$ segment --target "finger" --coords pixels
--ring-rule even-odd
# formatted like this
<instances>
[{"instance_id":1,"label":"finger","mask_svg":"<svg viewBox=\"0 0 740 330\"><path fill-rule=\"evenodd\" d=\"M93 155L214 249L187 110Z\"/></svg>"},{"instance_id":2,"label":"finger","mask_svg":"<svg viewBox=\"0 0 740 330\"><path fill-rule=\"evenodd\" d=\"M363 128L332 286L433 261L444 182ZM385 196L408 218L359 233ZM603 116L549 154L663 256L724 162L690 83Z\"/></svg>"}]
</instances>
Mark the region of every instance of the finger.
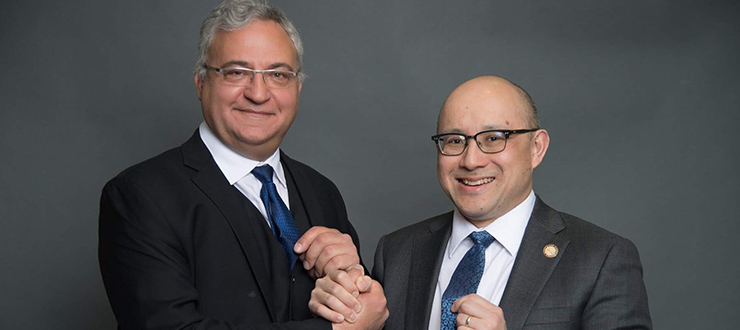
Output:
<instances>
[{"instance_id":1,"label":"finger","mask_svg":"<svg viewBox=\"0 0 740 330\"><path fill-rule=\"evenodd\" d=\"M462 313L458 313L456 319L457 329L471 328L475 328L474 323L473 325L475 318L471 315Z\"/></svg>"},{"instance_id":2,"label":"finger","mask_svg":"<svg viewBox=\"0 0 740 330\"><path fill-rule=\"evenodd\" d=\"M313 300L309 301L309 308L312 313L333 323L342 323L344 320L344 316L341 314L334 311L323 305L318 303Z\"/></svg>"},{"instance_id":3,"label":"finger","mask_svg":"<svg viewBox=\"0 0 740 330\"><path fill-rule=\"evenodd\" d=\"M374 280L371 280L370 287L364 295L360 295L359 299L363 304L363 313L367 313L378 316L383 314L387 314L387 301L384 292L383 288L380 283Z\"/></svg>"},{"instance_id":4,"label":"finger","mask_svg":"<svg viewBox=\"0 0 740 330\"><path fill-rule=\"evenodd\" d=\"M326 246L337 243L333 242L338 240L334 237L342 234L337 231L333 232L330 229L321 227L324 229L318 229L311 233L307 232L304 236L311 234L307 237L307 241L302 243L301 247L304 251L302 255L304 269L312 269L316 260L321 254Z\"/></svg>"},{"instance_id":5,"label":"finger","mask_svg":"<svg viewBox=\"0 0 740 330\"><path fill-rule=\"evenodd\" d=\"M304 253L313 242L317 236L323 232L333 230L327 227L319 226L314 226L308 230L299 238L294 246L294 251L298 254Z\"/></svg>"},{"instance_id":6,"label":"finger","mask_svg":"<svg viewBox=\"0 0 740 330\"><path fill-rule=\"evenodd\" d=\"M358 277L355 281L355 284L361 294L369 291L372 285L372 279L368 276L360 276L362 277Z\"/></svg>"},{"instance_id":7,"label":"finger","mask_svg":"<svg viewBox=\"0 0 740 330\"><path fill-rule=\"evenodd\" d=\"M504 320L502 315L492 314L487 315L483 317L479 317L463 313L458 313L456 320L457 329L502 329L506 329Z\"/></svg>"},{"instance_id":8,"label":"finger","mask_svg":"<svg viewBox=\"0 0 740 330\"><path fill-rule=\"evenodd\" d=\"M323 260L329 260L333 257L341 254L345 251L349 250L345 245L349 244L354 247L354 246L349 235L343 234L334 229L332 229L320 233L314 238L303 254L304 254L304 259L303 263L304 269L309 269L314 268L315 264L319 257L323 255ZM323 276L324 261L321 268L317 268L317 271ZM345 269L353 264L349 264L344 267Z\"/></svg>"},{"instance_id":9,"label":"finger","mask_svg":"<svg viewBox=\"0 0 740 330\"><path fill-rule=\"evenodd\" d=\"M347 292L351 294L351 296L356 298L359 294L359 289L355 283L355 279L358 277L356 269L353 269L353 274L345 271L334 271L329 274L330 279L341 286ZM343 302L348 303L344 300L339 297ZM347 304L349 306L353 306L348 304Z\"/></svg>"},{"instance_id":10,"label":"finger","mask_svg":"<svg viewBox=\"0 0 740 330\"><path fill-rule=\"evenodd\" d=\"M361 276L365 275L365 269L361 264L357 263L344 270L354 279Z\"/></svg>"},{"instance_id":11,"label":"finger","mask_svg":"<svg viewBox=\"0 0 740 330\"><path fill-rule=\"evenodd\" d=\"M466 311L461 310L461 306L464 302L466 305L475 304L489 304L494 305L480 296L476 294L470 294L459 298L455 301L451 307L451 311L454 313L463 313Z\"/></svg>"},{"instance_id":12,"label":"finger","mask_svg":"<svg viewBox=\"0 0 740 330\"><path fill-rule=\"evenodd\" d=\"M382 299L385 304L385 299L384 290L382 286L378 281L370 279L370 287L367 292L371 294L382 296Z\"/></svg>"},{"instance_id":13,"label":"finger","mask_svg":"<svg viewBox=\"0 0 740 330\"><path fill-rule=\"evenodd\" d=\"M347 249L347 253L338 251L330 248L333 248L337 246L335 244L324 249L320 257L316 261L313 268L317 270L320 273L327 274L332 271L339 270L344 270L358 264L360 260L356 250L353 245ZM331 253L340 253L332 256Z\"/></svg>"},{"instance_id":14,"label":"finger","mask_svg":"<svg viewBox=\"0 0 740 330\"><path fill-rule=\"evenodd\" d=\"M355 286L354 281L345 271L335 271L329 276L319 280L315 283L317 288L332 295L338 299L346 306L358 312L361 310L361 305L357 298L359 295L359 289Z\"/></svg>"},{"instance_id":15,"label":"finger","mask_svg":"<svg viewBox=\"0 0 740 330\"><path fill-rule=\"evenodd\" d=\"M333 320L337 319L335 314L329 313L319 307L323 306L327 308L332 312L341 314L346 321L352 323L356 322L357 318L356 313L336 296L342 292L348 296L351 300L355 299L345 291L341 286L335 285L334 287L340 290L333 289L332 291L326 291L321 288L317 287L312 291L311 298L309 302L309 308L313 306L312 311L321 312L329 316L326 320ZM356 304L350 304L350 306L354 306Z\"/></svg>"},{"instance_id":16,"label":"finger","mask_svg":"<svg viewBox=\"0 0 740 330\"><path fill-rule=\"evenodd\" d=\"M464 324L468 315L471 316L468 327L476 328L484 326L491 326L496 329L505 326L505 322L503 310L494 304L479 296L473 294L461 298L453 303L452 310L457 312L458 316L457 320L458 324ZM460 316L464 314L464 318Z\"/></svg>"},{"instance_id":17,"label":"finger","mask_svg":"<svg viewBox=\"0 0 740 330\"><path fill-rule=\"evenodd\" d=\"M364 293L369 289L371 282L370 277L364 275L364 266L357 264L344 271L338 271L336 270L329 273L329 275L334 281L339 283L356 298L360 293Z\"/></svg>"},{"instance_id":18,"label":"finger","mask_svg":"<svg viewBox=\"0 0 740 330\"><path fill-rule=\"evenodd\" d=\"M488 319L492 317L495 313L488 309L483 306L476 301L468 300L469 301L464 301L459 305L460 307L458 313L463 314L470 315L475 318Z\"/></svg>"}]
</instances>

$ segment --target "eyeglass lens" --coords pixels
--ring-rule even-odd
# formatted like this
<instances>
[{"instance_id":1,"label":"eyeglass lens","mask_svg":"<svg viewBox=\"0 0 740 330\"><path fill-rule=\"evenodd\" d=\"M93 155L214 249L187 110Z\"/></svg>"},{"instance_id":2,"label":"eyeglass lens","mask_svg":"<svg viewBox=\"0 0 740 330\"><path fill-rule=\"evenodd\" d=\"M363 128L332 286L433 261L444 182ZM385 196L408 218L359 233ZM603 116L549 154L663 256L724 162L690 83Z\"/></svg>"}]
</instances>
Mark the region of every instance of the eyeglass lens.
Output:
<instances>
[{"instance_id":1,"label":"eyeglass lens","mask_svg":"<svg viewBox=\"0 0 740 330\"><path fill-rule=\"evenodd\" d=\"M504 150L506 143L506 138L504 133L495 131L483 132L476 136L475 142L483 152L490 153L495 153ZM438 143L441 152L446 155L458 155L465 151L467 141L467 137L464 135L446 135L439 138Z\"/></svg>"},{"instance_id":2,"label":"eyeglass lens","mask_svg":"<svg viewBox=\"0 0 740 330\"><path fill-rule=\"evenodd\" d=\"M255 78L256 73L261 73L263 81L267 86L280 88L281 87L286 87L295 77L294 72L280 70L260 71L254 71L243 68L223 68L221 72L226 83L239 86L247 86L251 84Z\"/></svg>"}]
</instances>

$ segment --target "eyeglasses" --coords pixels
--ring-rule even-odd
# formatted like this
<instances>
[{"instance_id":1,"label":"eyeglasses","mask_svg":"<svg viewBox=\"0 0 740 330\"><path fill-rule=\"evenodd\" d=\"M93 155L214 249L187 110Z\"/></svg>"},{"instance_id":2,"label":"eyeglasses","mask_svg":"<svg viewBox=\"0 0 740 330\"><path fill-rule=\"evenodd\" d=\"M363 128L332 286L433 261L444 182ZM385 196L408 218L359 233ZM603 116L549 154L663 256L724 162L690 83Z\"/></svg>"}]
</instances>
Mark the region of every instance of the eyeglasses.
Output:
<instances>
[{"instance_id":1,"label":"eyeglasses","mask_svg":"<svg viewBox=\"0 0 740 330\"><path fill-rule=\"evenodd\" d=\"M472 136L462 134L454 133L439 134L431 137L436 143L441 154L448 156L456 156L462 154L466 149L468 139L473 139L483 153L491 154L501 152L505 149L508 138L513 134L518 134L531 132L539 130L538 127L533 129L509 130L489 130L480 132Z\"/></svg>"},{"instance_id":2,"label":"eyeglasses","mask_svg":"<svg viewBox=\"0 0 740 330\"><path fill-rule=\"evenodd\" d=\"M266 86L270 88L283 88L289 86L298 77L298 72L277 69L257 70L240 67L214 68L208 65L203 65L207 70L211 70L219 73L224 77L223 81L227 84L237 86L248 86L252 83L254 78L257 73L261 73Z\"/></svg>"}]
</instances>

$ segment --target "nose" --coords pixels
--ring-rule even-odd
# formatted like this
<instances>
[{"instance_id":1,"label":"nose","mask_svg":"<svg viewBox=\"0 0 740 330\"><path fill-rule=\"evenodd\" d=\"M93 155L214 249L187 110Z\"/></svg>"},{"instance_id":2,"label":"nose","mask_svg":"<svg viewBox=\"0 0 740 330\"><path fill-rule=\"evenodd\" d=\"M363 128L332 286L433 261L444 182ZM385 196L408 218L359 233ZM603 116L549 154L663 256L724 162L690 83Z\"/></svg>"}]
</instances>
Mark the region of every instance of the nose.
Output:
<instances>
[{"instance_id":1,"label":"nose","mask_svg":"<svg viewBox=\"0 0 740 330\"><path fill-rule=\"evenodd\" d=\"M244 96L251 101L256 104L261 104L266 102L270 99L271 95L269 88L266 86L264 78L264 73L255 73L251 80L250 84L244 88ZM256 76L260 74L260 77Z\"/></svg>"},{"instance_id":2,"label":"nose","mask_svg":"<svg viewBox=\"0 0 740 330\"><path fill-rule=\"evenodd\" d=\"M461 156L460 163L460 167L471 171L477 168L484 167L487 165L488 161L487 155L482 152L474 139L470 139L466 148L466 149Z\"/></svg>"}]
</instances>

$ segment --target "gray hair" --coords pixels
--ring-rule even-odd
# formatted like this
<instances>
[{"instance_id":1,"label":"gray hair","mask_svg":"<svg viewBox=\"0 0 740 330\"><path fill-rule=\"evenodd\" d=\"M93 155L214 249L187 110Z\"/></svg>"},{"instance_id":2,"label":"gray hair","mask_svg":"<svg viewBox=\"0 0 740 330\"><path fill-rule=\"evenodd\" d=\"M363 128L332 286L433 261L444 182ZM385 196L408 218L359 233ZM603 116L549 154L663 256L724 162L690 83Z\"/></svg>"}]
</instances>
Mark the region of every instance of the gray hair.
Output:
<instances>
[{"instance_id":1,"label":"gray hair","mask_svg":"<svg viewBox=\"0 0 740 330\"><path fill-rule=\"evenodd\" d=\"M225 0L213 9L202 23L198 45L198 55L194 72L202 80L206 80L207 76L207 71L204 67L208 60L208 52L216 34L220 31L232 31L237 30L256 20L274 21L283 28L291 40L297 54L297 67L296 69L299 73L299 81L303 81L306 77L302 70L303 46L300 37L296 28L280 9L271 5L265 0Z\"/></svg>"}]
</instances>

